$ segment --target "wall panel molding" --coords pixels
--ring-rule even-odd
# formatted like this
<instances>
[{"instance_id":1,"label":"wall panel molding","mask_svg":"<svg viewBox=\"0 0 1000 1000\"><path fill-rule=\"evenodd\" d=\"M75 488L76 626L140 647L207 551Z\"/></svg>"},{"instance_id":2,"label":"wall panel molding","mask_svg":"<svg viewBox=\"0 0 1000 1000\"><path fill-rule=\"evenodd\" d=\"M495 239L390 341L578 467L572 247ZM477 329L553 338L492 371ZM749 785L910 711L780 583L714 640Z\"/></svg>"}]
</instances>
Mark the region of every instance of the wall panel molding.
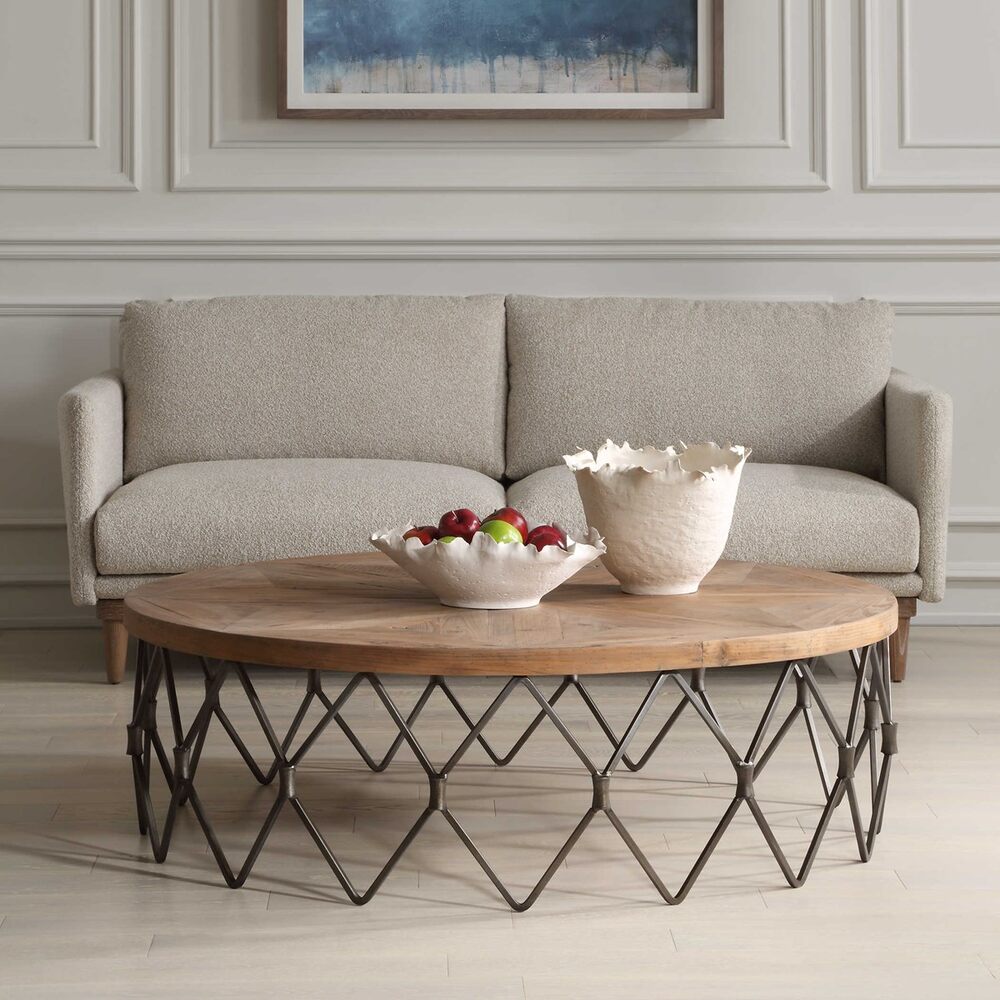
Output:
<instances>
[{"instance_id":1,"label":"wall panel molding","mask_svg":"<svg viewBox=\"0 0 1000 1000\"><path fill-rule=\"evenodd\" d=\"M912 133L911 50L912 12L909 0L862 0L860 17L861 167L863 191L1000 191L1000 129L995 142L925 138L915 140ZM987 96L983 96L982 114L996 121L994 102Z\"/></svg>"},{"instance_id":2,"label":"wall panel molding","mask_svg":"<svg viewBox=\"0 0 1000 1000\"><path fill-rule=\"evenodd\" d=\"M100 81L100 0L89 0L88 9L90 29L88 39L88 64L89 74L88 97L88 134L84 139L54 136L33 138L5 137L0 135L0 149L35 150L62 149L96 149L99 145Z\"/></svg>"},{"instance_id":3,"label":"wall panel molding","mask_svg":"<svg viewBox=\"0 0 1000 1000\"><path fill-rule=\"evenodd\" d=\"M41 300L23 301L0 301L0 317L54 317L63 316L86 317L119 317L124 310L124 303L69 301L60 300L56 301Z\"/></svg>"},{"instance_id":4,"label":"wall panel molding","mask_svg":"<svg viewBox=\"0 0 1000 1000\"><path fill-rule=\"evenodd\" d=\"M756 190L815 191L829 188L830 41L828 0L776 0L776 42L781 66L775 99L778 135L746 138L712 134L700 122L694 137L682 134L692 129L674 126L666 137L662 127L623 131L619 122L584 128L565 123L541 127L508 123L485 134L450 124L446 131L426 124L395 123L391 136L338 123L334 132L329 123L269 120L257 120L251 135L232 131L224 119L219 68L225 62L220 51L221 19L219 0L171 0L171 188L178 191L441 191L445 192L552 191L733 191ZM400 179L395 151L407 152L406 179Z\"/></svg>"},{"instance_id":5,"label":"wall panel molding","mask_svg":"<svg viewBox=\"0 0 1000 1000\"><path fill-rule=\"evenodd\" d=\"M69 586L69 573L37 568L23 568L13 571L0 571L0 587L8 587L15 586L22 587Z\"/></svg>"},{"instance_id":6,"label":"wall panel molding","mask_svg":"<svg viewBox=\"0 0 1000 1000\"><path fill-rule=\"evenodd\" d=\"M140 138L140 55L141 41L139 7L139 0L120 0L121 8L122 37L120 111L121 119L121 173L126 182L124 186L134 190L138 189Z\"/></svg>"},{"instance_id":7,"label":"wall panel molding","mask_svg":"<svg viewBox=\"0 0 1000 1000\"><path fill-rule=\"evenodd\" d=\"M911 628L917 628L924 626L969 627L993 627L1000 626L1000 612L955 612L938 610L936 605L924 606L918 604L918 614L911 620Z\"/></svg>"},{"instance_id":8,"label":"wall panel molding","mask_svg":"<svg viewBox=\"0 0 1000 1000\"><path fill-rule=\"evenodd\" d=\"M101 623L92 613L89 617L84 614L85 609L80 609L80 617L61 615L55 610L62 605L54 595L51 601L53 612L49 614L26 616L0 616L0 630L29 629L44 629L99 628Z\"/></svg>"},{"instance_id":9,"label":"wall panel molding","mask_svg":"<svg viewBox=\"0 0 1000 1000\"><path fill-rule=\"evenodd\" d=\"M1000 260L1000 240L975 237L845 238L758 236L641 239L520 237L516 238L471 238L465 235L402 239L380 238L287 238L249 233L183 238L149 233L141 237L121 234L94 238L15 236L0 237L0 259L24 261L309 261L462 261L466 260L525 261L715 261L912 262L987 262ZM964 303L909 303L912 308L992 308L992 303Z\"/></svg>"},{"instance_id":10,"label":"wall panel molding","mask_svg":"<svg viewBox=\"0 0 1000 1000\"><path fill-rule=\"evenodd\" d=\"M138 0L90 0L91 25L89 63L90 115L89 136L86 140L52 139L26 140L15 137L0 141L0 147L5 150L0 166L0 190L57 190L64 191L133 190L137 188L139 136L138 98L139 42Z\"/></svg>"},{"instance_id":11,"label":"wall panel molding","mask_svg":"<svg viewBox=\"0 0 1000 1000\"><path fill-rule=\"evenodd\" d=\"M0 509L0 529L19 530L65 530L66 524L64 512L56 509L46 510L22 510Z\"/></svg>"},{"instance_id":12,"label":"wall panel molding","mask_svg":"<svg viewBox=\"0 0 1000 1000\"><path fill-rule=\"evenodd\" d=\"M117 318L122 314L126 301L105 301L57 299L7 300L0 299L0 317L49 317L68 316ZM1000 315L1000 301L952 300L889 300L897 316L961 316ZM996 523L1000 523L1000 506L994 507L958 507L954 509L957 517L964 518L966 523L973 523L980 516L996 519ZM809 301L802 296L775 295L733 296L739 298L772 298L783 301ZM17 512L0 510L0 524L6 516L14 516ZM825 297L815 296L819 300L828 301Z\"/></svg>"},{"instance_id":13,"label":"wall panel molding","mask_svg":"<svg viewBox=\"0 0 1000 1000\"><path fill-rule=\"evenodd\" d=\"M949 527L953 529L965 529L1000 528L1000 506L983 506L979 507L953 507L949 519Z\"/></svg>"},{"instance_id":14,"label":"wall panel molding","mask_svg":"<svg viewBox=\"0 0 1000 1000\"><path fill-rule=\"evenodd\" d=\"M898 0L898 83L900 138L899 145L901 149L944 149L957 150L1000 149L1000 137L995 141L984 141L973 139L936 139L932 137L914 138L912 119L913 102L910 90L912 45L911 28L912 0Z\"/></svg>"},{"instance_id":15,"label":"wall panel molding","mask_svg":"<svg viewBox=\"0 0 1000 1000\"><path fill-rule=\"evenodd\" d=\"M1000 563L992 562L962 562L949 565L947 569L947 581L952 582L992 582L1000 583Z\"/></svg>"},{"instance_id":16,"label":"wall panel molding","mask_svg":"<svg viewBox=\"0 0 1000 1000\"><path fill-rule=\"evenodd\" d=\"M1000 301L985 300L981 301L963 300L954 301L914 300L912 301L897 301L893 303L897 315L944 316L1000 315Z\"/></svg>"}]
</instances>

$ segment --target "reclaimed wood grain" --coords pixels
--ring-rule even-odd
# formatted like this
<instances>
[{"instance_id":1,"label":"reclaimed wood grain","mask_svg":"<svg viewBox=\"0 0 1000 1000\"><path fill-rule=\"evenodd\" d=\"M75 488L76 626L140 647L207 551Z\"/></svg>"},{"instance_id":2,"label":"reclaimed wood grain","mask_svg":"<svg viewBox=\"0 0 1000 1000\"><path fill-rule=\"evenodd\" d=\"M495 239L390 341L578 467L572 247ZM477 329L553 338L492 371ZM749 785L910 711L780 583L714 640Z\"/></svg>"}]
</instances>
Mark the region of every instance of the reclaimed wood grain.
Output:
<instances>
[{"instance_id":1,"label":"reclaimed wood grain","mask_svg":"<svg viewBox=\"0 0 1000 1000\"><path fill-rule=\"evenodd\" d=\"M375 553L304 558L207 569L144 585L125 598L125 625L131 635L182 652L253 663L343 671L369 671L391 674L506 675L585 674L742 665L821 655L869 644L892 635L898 622L895 597L873 584L820 571L721 561L694 595L662 597L625 595L599 564L587 568L532 609L488 611L447 608L385 557Z\"/></svg>"}]
</instances>

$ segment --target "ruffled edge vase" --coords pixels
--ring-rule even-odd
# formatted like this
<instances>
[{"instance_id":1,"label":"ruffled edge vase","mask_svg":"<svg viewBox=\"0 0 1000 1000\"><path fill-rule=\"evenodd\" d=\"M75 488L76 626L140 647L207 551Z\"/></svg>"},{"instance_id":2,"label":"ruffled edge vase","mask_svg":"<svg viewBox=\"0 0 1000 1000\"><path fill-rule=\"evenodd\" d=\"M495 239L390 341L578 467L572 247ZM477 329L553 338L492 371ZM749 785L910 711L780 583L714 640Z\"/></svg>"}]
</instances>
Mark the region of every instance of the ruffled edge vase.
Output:
<instances>
[{"instance_id":1,"label":"ruffled edge vase","mask_svg":"<svg viewBox=\"0 0 1000 1000\"><path fill-rule=\"evenodd\" d=\"M626 593L642 595L678 595L694 593L721 556L729 536L740 478L751 449L741 446L703 442L688 446L681 442L664 449L653 447L632 448L626 441L620 447L609 439L597 452L583 451L563 458L574 474L588 522L603 536L608 550L601 560Z\"/></svg>"}]
</instances>

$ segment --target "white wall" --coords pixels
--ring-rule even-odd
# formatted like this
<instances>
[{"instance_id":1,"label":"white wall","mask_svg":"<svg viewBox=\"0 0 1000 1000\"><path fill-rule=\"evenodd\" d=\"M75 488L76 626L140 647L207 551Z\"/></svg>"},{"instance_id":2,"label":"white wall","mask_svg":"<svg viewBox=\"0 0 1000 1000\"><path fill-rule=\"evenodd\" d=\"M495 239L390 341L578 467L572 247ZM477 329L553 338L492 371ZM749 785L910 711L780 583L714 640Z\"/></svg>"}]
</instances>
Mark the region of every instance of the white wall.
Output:
<instances>
[{"instance_id":1,"label":"white wall","mask_svg":"<svg viewBox=\"0 0 1000 1000\"><path fill-rule=\"evenodd\" d=\"M727 117L721 122L320 122L275 120L274 0L2 0L0 15L0 469L0 621L66 621L76 613L68 603L54 406L62 390L109 364L115 353L115 317L127 299L270 291L303 292L528 290L556 294L619 293L810 298L884 297L898 304L897 363L954 394L957 426L949 596L944 605L922 609L922 620L953 623L1000 622L1000 470L979 457L995 457L1000 411L1000 66L994 58L1000 31L1000 5L982 0L727 0Z\"/></svg>"}]
</instances>

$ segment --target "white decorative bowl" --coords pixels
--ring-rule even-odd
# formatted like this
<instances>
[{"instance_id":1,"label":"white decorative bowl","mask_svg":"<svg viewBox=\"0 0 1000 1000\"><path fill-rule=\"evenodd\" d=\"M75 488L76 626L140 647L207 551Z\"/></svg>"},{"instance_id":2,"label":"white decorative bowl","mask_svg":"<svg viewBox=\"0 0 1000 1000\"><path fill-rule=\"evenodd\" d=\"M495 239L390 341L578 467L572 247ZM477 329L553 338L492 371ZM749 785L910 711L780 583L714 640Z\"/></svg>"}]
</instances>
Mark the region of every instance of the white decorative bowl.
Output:
<instances>
[{"instance_id":1,"label":"white decorative bowl","mask_svg":"<svg viewBox=\"0 0 1000 1000\"><path fill-rule=\"evenodd\" d=\"M533 545L499 543L486 533L477 533L469 543L459 539L449 543L433 542L425 546L417 538L403 539L403 535L412 525L389 532L370 536L371 544L385 554L435 594L443 605L470 609L509 609L535 607L546 594L607 551L597 531L589 529L586 543L567 538L566 549L551 545L539 550Z\"/></svg>"},{"instance_id":2,"label":"white decorative bowl","mask_svg":"<svg viewBox=\"0 0 1000 1000\"><path fill-rule=\"evenodd\" d=\"M637 449L607 441L595 456L587 450L563 458L574 472L588 522L602 534L608 547L602 561L628 594L676 595L694 593L721 556L729 534L741 473L751 449L708 442L687 446L682 442L662 450L649 446Z\"/></svg>"}]
</instances>

